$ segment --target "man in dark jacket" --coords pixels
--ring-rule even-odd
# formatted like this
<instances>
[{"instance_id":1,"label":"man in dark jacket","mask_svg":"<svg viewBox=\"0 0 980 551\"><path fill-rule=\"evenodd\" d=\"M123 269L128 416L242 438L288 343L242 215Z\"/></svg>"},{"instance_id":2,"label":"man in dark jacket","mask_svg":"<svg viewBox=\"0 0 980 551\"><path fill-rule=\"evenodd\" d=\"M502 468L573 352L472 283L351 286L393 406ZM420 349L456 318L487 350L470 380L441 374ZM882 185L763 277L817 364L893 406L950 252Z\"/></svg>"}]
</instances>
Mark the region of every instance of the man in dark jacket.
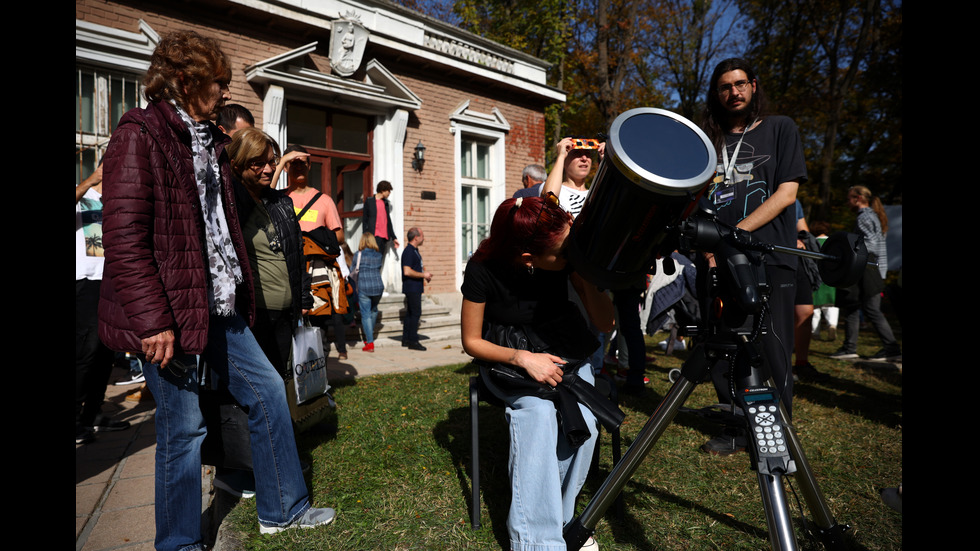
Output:
<instances>
[{"instance_id":1,"label":"man in dark jacket","mask_svg":"<svg viewBox=\"0 0 980 551\"><path fill-rule=\"evenodd\" d=\"M266 533L330 523L335 511L311 508L298 457L282 380L263 354L247 326L254 316L252 281L230 181L230 170L225 147L229 139L212 123L222 103L229 99L230 64L215 40L185 30L164 35L153 54L144 84L149 107L128 112L119 123L104 157L104 209L103 240L106 261L100 308L100 336L111 349L145 354L144 376L157 404L156 417L155 548L167 550L202 549L200 522L200 450L206 431L198 400L199 383L198 358L206 358L211 376L226 380L234 399L248 409L260 531Z\"/></svg>"}]
</instances>

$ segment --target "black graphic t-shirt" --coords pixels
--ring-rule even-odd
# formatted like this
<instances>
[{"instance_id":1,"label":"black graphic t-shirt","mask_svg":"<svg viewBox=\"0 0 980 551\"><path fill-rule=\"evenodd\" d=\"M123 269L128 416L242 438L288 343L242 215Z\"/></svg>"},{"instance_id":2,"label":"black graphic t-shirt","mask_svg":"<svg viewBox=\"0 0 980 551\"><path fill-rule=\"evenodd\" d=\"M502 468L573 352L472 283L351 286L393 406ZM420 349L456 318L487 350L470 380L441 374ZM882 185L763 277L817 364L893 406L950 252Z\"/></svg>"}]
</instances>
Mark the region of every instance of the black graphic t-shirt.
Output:
<instances>
[{"instance_id":1,"label":"black graphic t-shirt","mask_svg":"<svg viewBox=\"0 0 980 551\"><path fill-rule=\"evenodd\" d=\"M723 157L719 156L715 177L707 195L722 222L734 225L749 215L774 194L780 184L794 181L802 185L807 181L806 168L801 140L795 123L786 116L770 116L764 118L756 127L746 133L738 150L730 187L725 184L725 169ZM753 232L753 236L760 241L790 248L796 248L796 214L795 205L790 205L773 220ZM798 261L793 256L774 254L767 261L771 264L795 267ZM727 134L726 139L726 149L730 163L742 134Z\"/></svg>"}]
</instances>

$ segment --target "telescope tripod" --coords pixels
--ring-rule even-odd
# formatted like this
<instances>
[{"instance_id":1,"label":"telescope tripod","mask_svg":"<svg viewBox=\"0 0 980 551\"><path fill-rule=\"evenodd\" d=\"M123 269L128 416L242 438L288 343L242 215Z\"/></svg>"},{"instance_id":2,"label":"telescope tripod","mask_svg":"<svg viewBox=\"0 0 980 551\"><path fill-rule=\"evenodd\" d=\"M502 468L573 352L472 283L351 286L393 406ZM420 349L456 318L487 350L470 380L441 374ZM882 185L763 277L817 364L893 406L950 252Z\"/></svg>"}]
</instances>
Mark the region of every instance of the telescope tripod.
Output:
<instances>
[{"instance_id":1,"label":"telescope tripod","mask_svg":"<svg viewBox=\"0 0 980 551\"><path fill-rule=\"evenodd\" d=\"M593 532L598 521L614 501L699 383L709 380L709 371L721 360L735 361L737 357L748 362L748 370L743 369L732 388L750 388L754 390L734 397L745 414L753 470L756 471L773 551L792 551L798 548L782 480L784 476L795 473L801 492L818 528L817 535L827 549L838 550L844 548L843 532L850 526L837 524L822 494L783 404L779 402L770 377L765 382L768 388L762 387L760 359L754 345L741 336L733 334L715 335L695 345L678 378L637 436L633 443L580 515L567 524L564 530L564 539L569 550L578 550ZM769 439L779 427L783 436L783 449L772 439L760 446L756 434L766 434Z\"/></svg>"}]
</instances>

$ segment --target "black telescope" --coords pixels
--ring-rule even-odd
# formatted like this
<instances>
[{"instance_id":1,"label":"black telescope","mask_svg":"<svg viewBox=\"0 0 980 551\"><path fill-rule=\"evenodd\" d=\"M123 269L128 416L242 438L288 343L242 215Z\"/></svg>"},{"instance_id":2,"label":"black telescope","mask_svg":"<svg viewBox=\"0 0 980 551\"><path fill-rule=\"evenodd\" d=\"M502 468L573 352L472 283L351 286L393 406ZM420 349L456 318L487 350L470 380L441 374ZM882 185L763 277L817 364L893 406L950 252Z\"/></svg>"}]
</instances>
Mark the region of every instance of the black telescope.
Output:
<instances>
[{"instance_id":1,"label":"black telescope","mask_svg":"<svg viewBox=\"0 0 980 551\"><path fill-rule=\"evenodd\" d=\"M705 309L697 327L693 327L694 345L672 387L580 515L564 526L563 534L568 550L578 550L594 532L596 525L698 384L711 380L711 371L727 367L732 403L738 403L743 414L736 416L734 405L730 412L756 440L771 420L776 429L774 448L764 439L750 445L750 466L756 473L773 551L795 551L799 549L782 478L792 474L814 519L815 533L829 550L844 549L847 526L836 522L824 498L769 370L762 360L758 342L769 322L771 288L764 265L765 255L776 252L817 259L823 281L836 287L856 283L867 267L868 251L861 237L841 232L828 238L821 252L803 251L756 241L750 233L721 222L709 207L699 208L699 200L714 176L718 162L715 149L702 130L683 117L658 108L639 108L622 113L612 124L602 160L583 208L573 224L566 254L578 273L601 288L617 290L633 285L652 272L656 258L678 249L713 253L716 265L711 268L703 257L698 268L698 297Z\"/></svg>"},{"instance_id":2,"label":"black telescope","mask_svg":"<svg viewBox=\"0 0 980 551\"><path fill-rule=\"evenodd\" d=\"M669 254L677 245L670 242L668 230L689 215L696 208L698 198L714 175L717 159L713 146L702 130L685 118L666 110L646 107L629 110L617 117L611 126L604 156L593 181L587 200L573 226L567 253L578 272L601 288L616 289L630 286L650 272L656 256Z\"/></svg>"},{"instance_id":3,"label":"black telescope","mask_svg":"<svg viewBox=\"0 0 980 551\"><path fill-rule=\"evenodd\" d=\"M626 111L615 119L610 129L604 158L600 163L585 203L572 228L567 253L568 258L582 276L603 289L622 289L640 282L647 273L653 273L656 257L669 255L676 248L688 248L712 253L718 239L684 238L683 233L709 227L705 225L683 227L682 222L699 210L699 200L713 178L717 165L717 157L713 145L701 129L684 117L662 109L645 107ZM808 257L817 260L823 282L836 287L845 287L857 283L868 263L868 252L862 237L839 231L825 242L820 252L800 250L765 244L754 244L753 249ZM733 243L739 250L748 244L739 239ZM725 233L742 230L716 228ZM709 213L699 213L713 218Z\"/></svg>"}]
</instances>

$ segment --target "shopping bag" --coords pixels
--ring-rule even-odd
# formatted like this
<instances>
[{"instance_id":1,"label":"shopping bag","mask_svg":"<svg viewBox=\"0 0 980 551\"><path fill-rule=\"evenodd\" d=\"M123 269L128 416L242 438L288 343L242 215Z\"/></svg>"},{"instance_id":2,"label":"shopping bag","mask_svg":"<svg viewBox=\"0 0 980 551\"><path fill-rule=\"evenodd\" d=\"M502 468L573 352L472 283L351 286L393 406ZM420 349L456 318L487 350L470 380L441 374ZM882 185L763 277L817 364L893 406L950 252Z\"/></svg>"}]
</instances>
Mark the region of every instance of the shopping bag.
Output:
<instances>
[{"instance_id":1,"label":"shopping bag","mask_svg":"<svg viewBox=\"0 0 980 551\"><path fill-rule=\"evenodd\" d=\"M301 322L294 331L292 346L294 377L297 405L324 395L329 389L326 370L326 359L323 349L320 329Z\"/></svg>"}]
</instances>

